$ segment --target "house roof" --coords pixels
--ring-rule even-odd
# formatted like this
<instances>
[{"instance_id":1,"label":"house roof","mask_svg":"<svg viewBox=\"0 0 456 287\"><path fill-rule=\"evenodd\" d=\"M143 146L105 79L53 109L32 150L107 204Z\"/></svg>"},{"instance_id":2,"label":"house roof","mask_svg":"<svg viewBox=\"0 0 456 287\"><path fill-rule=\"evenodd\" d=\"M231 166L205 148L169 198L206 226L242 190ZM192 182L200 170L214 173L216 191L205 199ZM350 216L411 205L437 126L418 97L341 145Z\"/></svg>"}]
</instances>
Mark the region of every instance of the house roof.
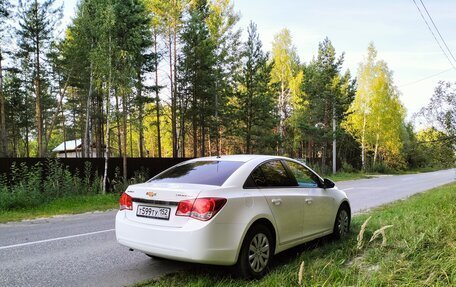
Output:
<instances>
[{"instance_id":1,"label":"house roof","mask_svg":"<svg viewBox=\"0 0 456 287\"><path fill-rule=\"evenodd\" d=\"M80 148L82 143L81 139L77 139L68 141L62 143L52 150L52 152L61 152L65 151L65 144L66 146L66 151L73 151L77 149L75 148Z\"/></svg>"}]
</instances>

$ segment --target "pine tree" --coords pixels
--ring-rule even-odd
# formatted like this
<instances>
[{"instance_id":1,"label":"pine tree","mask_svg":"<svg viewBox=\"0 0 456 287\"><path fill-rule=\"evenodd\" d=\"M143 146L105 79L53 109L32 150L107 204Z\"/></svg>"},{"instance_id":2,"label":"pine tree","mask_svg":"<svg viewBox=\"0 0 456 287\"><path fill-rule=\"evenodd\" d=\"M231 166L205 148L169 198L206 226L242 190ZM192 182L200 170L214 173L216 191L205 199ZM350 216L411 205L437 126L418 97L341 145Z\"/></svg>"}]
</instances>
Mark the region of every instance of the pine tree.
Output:
<instances>
[{"instance_id":1,"label":"pine tree","mask_svg":"<svg viewBox=\"0 0 456 287\"><path fill-rule=\"evenodd\" d=\"M27 96L27 92L24 88L23 79L20 78L21 71L16 69L11 69L5 74L4 89L4 93L6 100L6 122L8 126L9 137L11 144L10 154L14 157L21 156L27 156L28 145L27 137L28 128L33 125L33 117L30 117L29 112L34 110L32 98Z\"/></svg>"},{"instance_id":2,"label":"pine tree","mask_svg":"<svg viewBox=\"0 0 456 287\"><path fill-rule=\"evenodd\" d=\"M275 103L273 99L273 93L269 86L272 65L268 63L269 59L268 55L263 52L256 25L251 22L247 30L248 34L248 38L242 49L242 69L237 78L238 82L237 97L231 110L235 110L233 117L237 119L233 127L236 133L243 139L244 145L244 152L248 153L261 152L272 152L270 149L274 142L274 138L270 132L276 124L275 119Z\"/></svg>"},{"instance_id":3,"label":"pine tree","mask_svg":"<svg viewBox=\"0 0 456 287\"><path fill-rule=\"evenodd\" d=\"M9 1L5 0L0 0L0 61L0 157L4 157L8 155L8 142L6 125L5 102L5 98L3 88L3 69L2 65L3 57L3 52L1 47L6 39L4 40L5 20L10 17L10 12L9 10L10 6Z\"/></svg>"},{"instance_id":4,"label":"pine tree","mask_svg":"<svg viewBox=\"0 0 456 287\"><path fill-rule=\"evenodd\" d=\"M349 73L342 75L341 72L344 58L343 54L336 58L336 51L329 39L326 38L319 44L317 56L304 68L304 81L302 87L303 94L299 97L295 97L293 102L295 106L294 108L293 125L295 129L295 145L298 149L298 156L302 156L302 152L306 149L306 157L310 160L315 158L317 153L320 153L321 159L321 167L325 168L327 159L329 155L328 149L334 141L341 134L339 130L338 125L344 117L349 105L353 99L354 87L354 83Z\"/></svg>"},{"instance_id":5,"label":"pine tree","mask_svg":"<svg viewBox=\"0 0 456 287\"><path fill-rule=\"evenodd\" d=\"M17 32L19 39L19 47L23 55L30 54L33 64L35 102L38 151L38 156L41 157L45 156L47 152L44 148L43 138L45 133L44 118L44 113L47 107L44 106L46 96L45 91L46 83L44 78L46 61L47 61L45 56L51 44L55 27L61 16L62 7L55 7L55 0L37 1L39 0L27 1L26 2L19 0L19 28Z\"/></svg>"},{"instance_id":6,"label":"pine tree","mask_svg":"<svg viewBox=\"0 0 456 287\"><path fill-rule=\"evenodd\" d=\"M181 60L179 64L179 89L182 99L188 103L190 107L187 114L191 119L193 146L193 156L198 157L198 146L200 156L206 155L206 144L209 127L213 126L213 117L215 110L215 80L214 76L215 60L215 46L210 36L205 20L208 16L208 6L205 0L201 1L195 1L189 11L190 17L186 23L183 31L181 37L183 43Z\"/></svg>"},{"instance_id":7,"label":"pine tree","mask_svg":"<svg viewBox=\"0 0 456 287\"><path fill-rule=\"evenodd\" d=\"M224 135L233 124L229 115L230 111L227 105L230 99L234 97L236 90L235 77L239 71L241 64L240 46L241 30L235 27L240 18L239 14L235 12L233 3L229 0L215 0L209 2L209 12L206 21L211 39L215 46L215 66L214 70L215 86L215 117L213 125L210 129L210 137L213 143L211 146L215 146L215 154L220 154L223 147L222 144Z\"/></svg>"}]
</instances>

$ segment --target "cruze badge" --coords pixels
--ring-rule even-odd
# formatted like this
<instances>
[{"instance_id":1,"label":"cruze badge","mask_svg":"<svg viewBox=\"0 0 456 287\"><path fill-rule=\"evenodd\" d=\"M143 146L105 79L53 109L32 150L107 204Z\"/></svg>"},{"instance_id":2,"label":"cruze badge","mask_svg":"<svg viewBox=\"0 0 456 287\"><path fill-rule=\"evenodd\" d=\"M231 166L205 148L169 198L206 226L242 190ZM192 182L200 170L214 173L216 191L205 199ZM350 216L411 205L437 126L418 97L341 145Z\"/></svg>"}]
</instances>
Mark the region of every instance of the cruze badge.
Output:
<instances>
[{"instance_id":1,"label":"cruze badge","mask_svg":"<svg viewBox=\"0 0 456 287\"><path fill-rule=\"evenodd\" d=\"M146 192L146 195L150 197L155 197L153 196L158 195L154 192Z\"/></svg>"}]
</instances>

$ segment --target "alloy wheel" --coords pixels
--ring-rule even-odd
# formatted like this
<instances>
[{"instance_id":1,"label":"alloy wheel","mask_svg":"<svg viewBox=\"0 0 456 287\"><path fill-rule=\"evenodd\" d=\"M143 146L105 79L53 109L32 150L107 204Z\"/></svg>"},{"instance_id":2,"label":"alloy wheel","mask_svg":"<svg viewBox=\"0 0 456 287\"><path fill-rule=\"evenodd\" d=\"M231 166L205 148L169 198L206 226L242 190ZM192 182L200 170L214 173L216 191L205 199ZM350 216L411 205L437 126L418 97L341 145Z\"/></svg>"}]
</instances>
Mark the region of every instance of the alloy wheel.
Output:
<instances>
[{"instance_id":1,"label":"alloy wheel","mask_svg":"<svg viewBox=\"0 0 456 287\"><path fill-rule=\"evenodd\" d=\"M270 255L270 246L269 241L266 235L262 233L259 233L255 235L250 243L249 248L248 255L248 259L250 266L254 272L260 272L264 270L268 263Z\"/></svg>"},{"instance_id":2,"label":"alloy wheel","mask_svg":"<svg viewBox=\"0 0 456 287\"><path fill-rule=\"evenodd\" d=\"M345 209L341 209L339 213L337 226L338 228L339 235L341 238L346 236L345 235L348 233L349 223L349 217L347 212Z\"/></svg>"}]
</instances>

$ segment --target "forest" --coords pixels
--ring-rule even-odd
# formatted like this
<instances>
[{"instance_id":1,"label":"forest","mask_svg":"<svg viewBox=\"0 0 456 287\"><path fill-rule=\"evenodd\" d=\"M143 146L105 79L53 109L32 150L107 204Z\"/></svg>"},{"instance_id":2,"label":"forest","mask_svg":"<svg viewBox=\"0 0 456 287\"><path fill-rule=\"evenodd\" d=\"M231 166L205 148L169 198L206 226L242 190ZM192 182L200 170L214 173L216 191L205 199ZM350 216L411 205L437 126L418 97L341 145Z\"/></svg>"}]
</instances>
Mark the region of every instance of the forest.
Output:
<instances>
[{"instance_id":1,"label":"forest","mask_svg":"<svg viewBox=\"0 0 456 287\"><path fill-rule=\"evenodd\" d=\"M231 0L81 0L70 23L61 34L56 32L62 20L62 0L0 0L0 157L53 157L51 150L64 141L82 139L82 157L91 157L93 147L98 157L141 157L193 157L245 153L284 155L302 159L320 171L329 171L333 161L332 148L336 144L337 169L347 171L363 170L382 171L429 167L450 167L455 165L456 127L456 83L439 82L428 105L413 117L414 122L406 121L406 109L400 99L401 93L394 82L393 72L385 61L379 58L374 43L366 43L366 53L356 72L344 70L344 52L337 51L328 37L322 39L312 59L300 59L290 31L286 27L274 36L271 51L265 51L254 21L247 27L239 27L240 16Z\"/></svg>"}]
</instances>

